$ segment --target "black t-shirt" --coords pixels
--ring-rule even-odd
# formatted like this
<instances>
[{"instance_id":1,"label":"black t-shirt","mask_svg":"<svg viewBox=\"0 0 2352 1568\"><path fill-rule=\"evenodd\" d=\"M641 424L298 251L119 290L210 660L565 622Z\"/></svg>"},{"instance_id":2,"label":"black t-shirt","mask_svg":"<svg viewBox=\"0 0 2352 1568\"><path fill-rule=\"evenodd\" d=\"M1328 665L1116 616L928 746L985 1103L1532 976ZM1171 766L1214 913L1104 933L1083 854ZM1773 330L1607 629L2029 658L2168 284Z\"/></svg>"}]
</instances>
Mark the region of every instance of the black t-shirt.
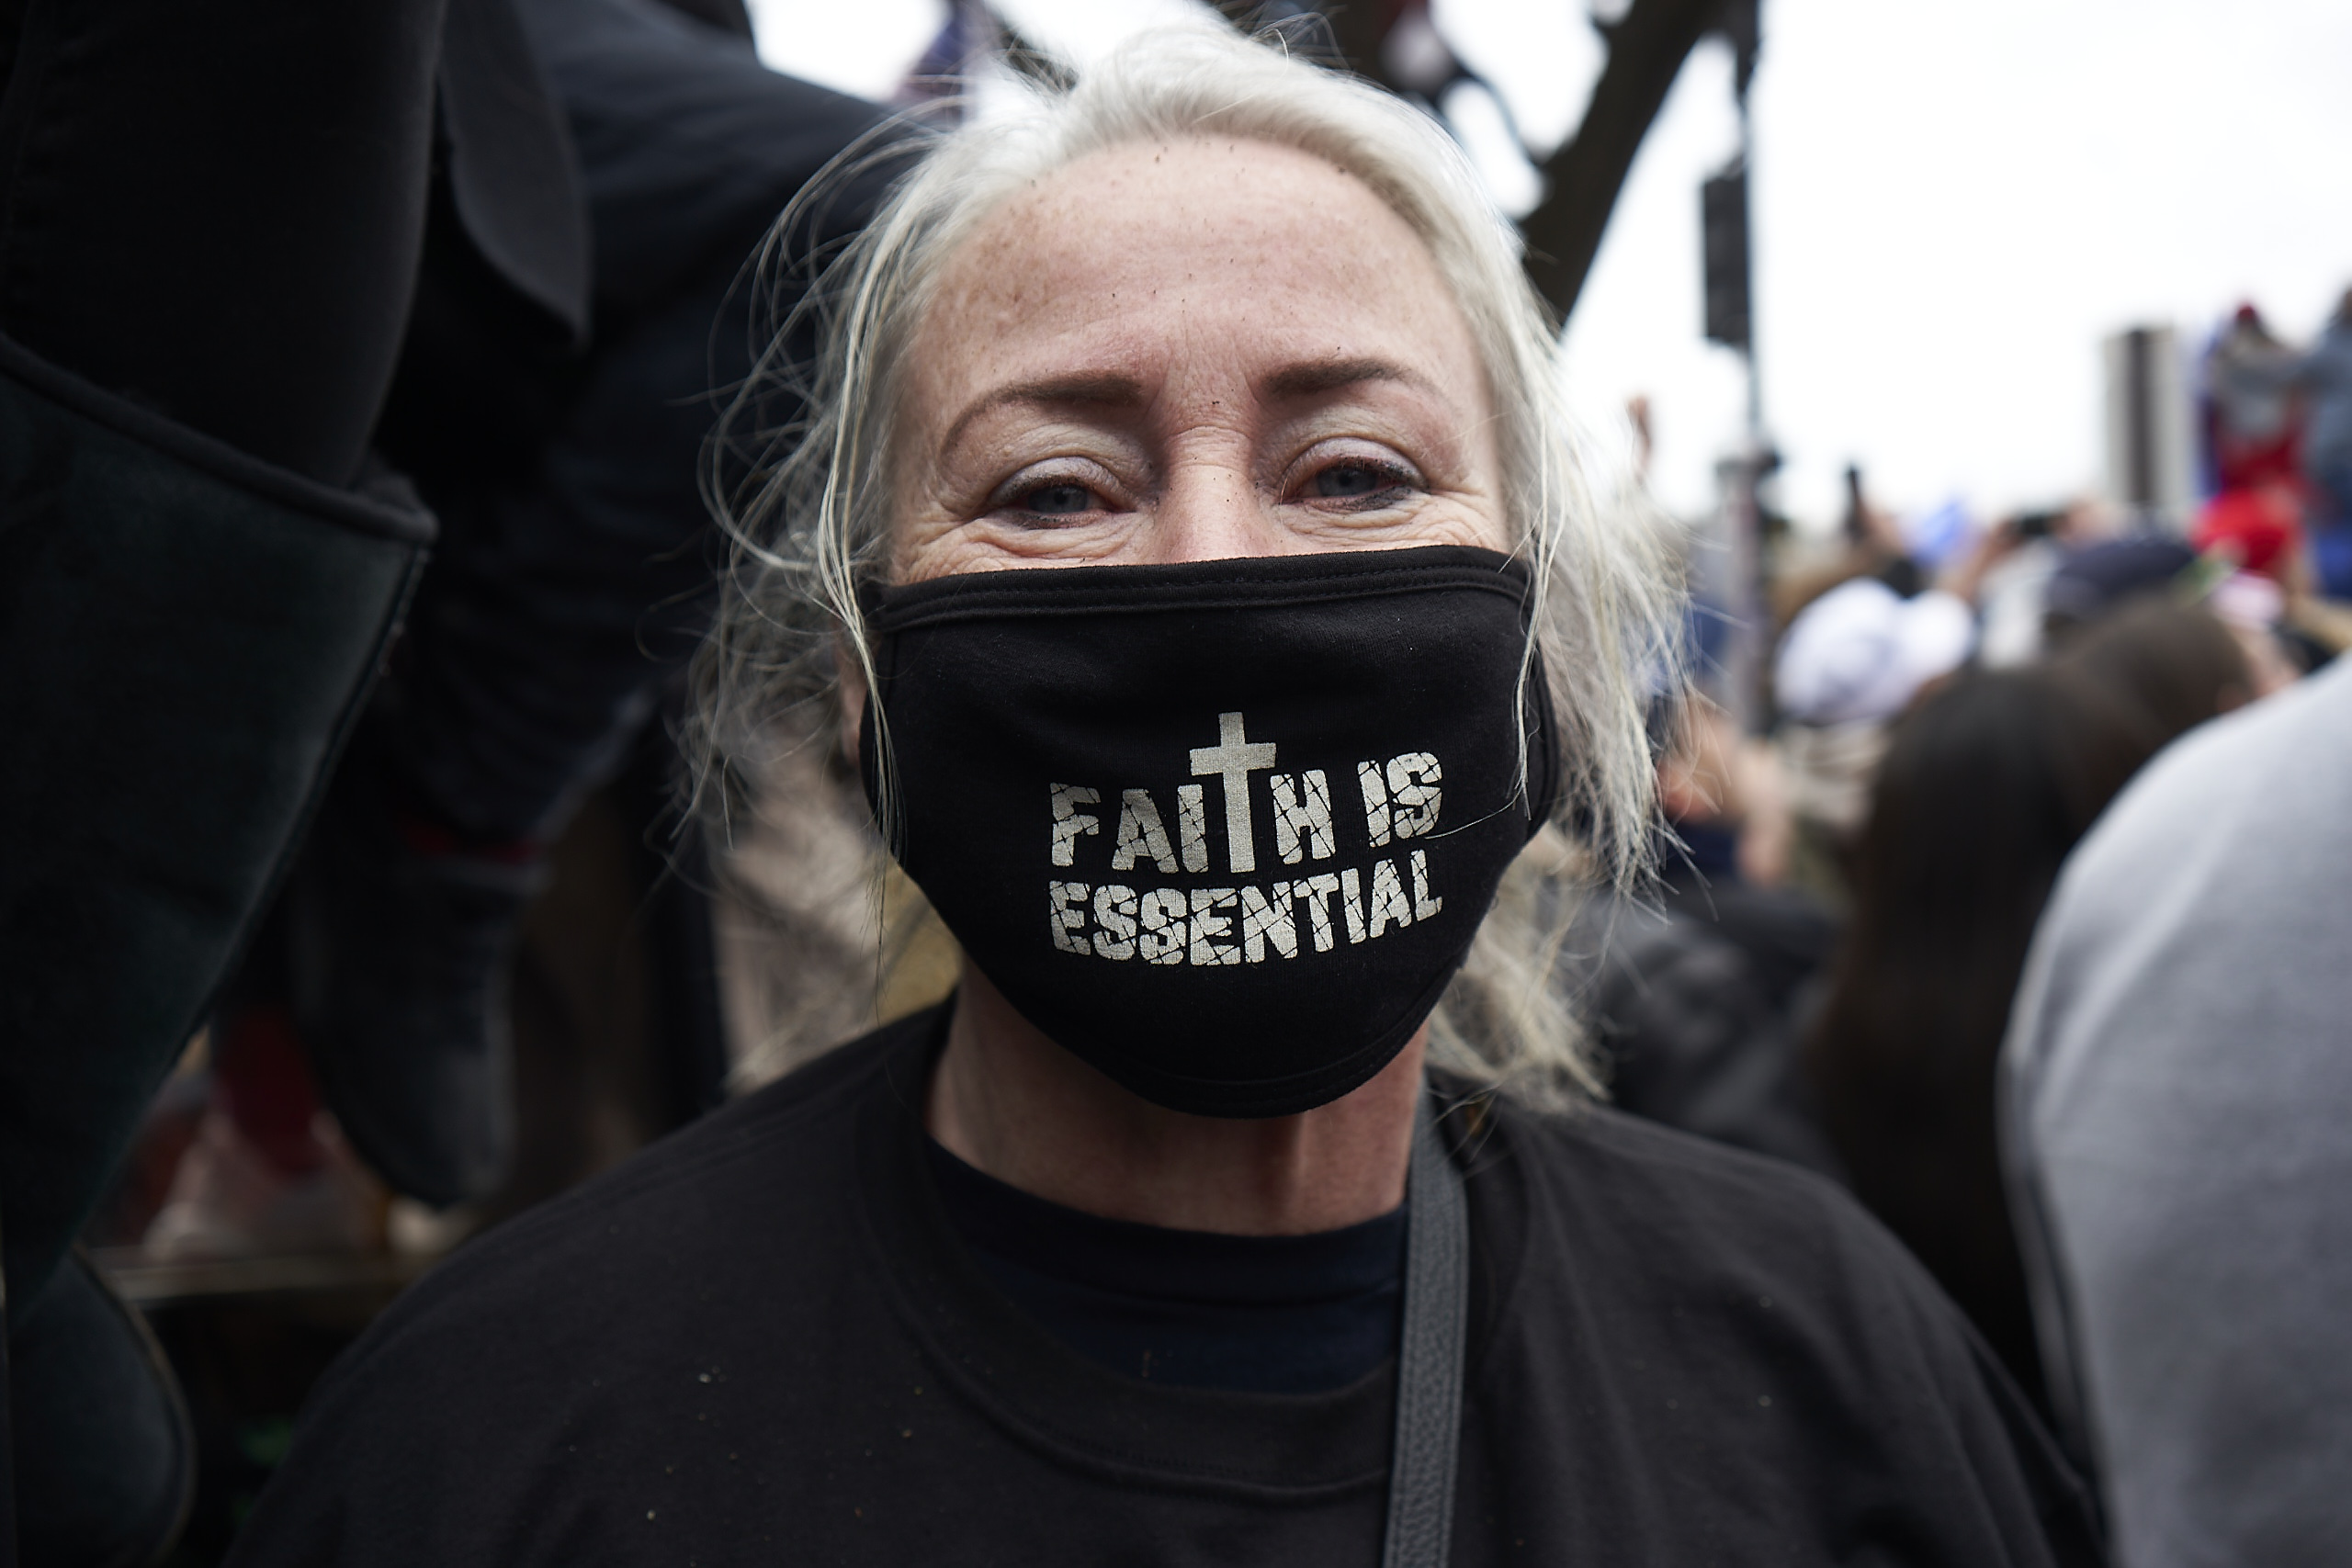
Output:
<instances>
[{"instance_id":1,"label":"black t-shirt","mask_svg":"<svg viewBox=\"0 0 2352 1568\"><path fill-rule=\"evenodd\" d=\"M1346 1228L1305 1235L1251 1236L1182 1231L1101 1218L1055 1204L997 1181L927 1138L928 1168L951 1227L994 1284L1067 1345L1115 1371L1169 1385L1273 1393L1308 1393L1340 1388L1370 1373L1395 1352L1399 1336L1407 1216L1405 1208Z\"/></svg>"},{"instance_id":2,"label":"black t-shirt","mask_svg":"<svg viewBox=\"0 0 2352 1568\"><path fill-rule=\"evenodd\" d=\"M1379 1560L1393 1401L1392 1363L1330 1393L1278 1394L1170 1387L1110 1371L1064 1345L996 1289L944 1219L916 1110L944 1027L937 1011L889 1027L719 1112L585 1187L468 1247L403 1296L324 1382L232 1561L238 1563L459 1564L1372 1564ZM2095 1562L2086 1499L2003 1377L1923 1272L1839 1191L1803 1173L1597 1110L1545 1118L1505 1107L1450 1117L1469 1193L1474 1277L1453 1564L1996 1563Z\"/></svg>"}]
</instances>

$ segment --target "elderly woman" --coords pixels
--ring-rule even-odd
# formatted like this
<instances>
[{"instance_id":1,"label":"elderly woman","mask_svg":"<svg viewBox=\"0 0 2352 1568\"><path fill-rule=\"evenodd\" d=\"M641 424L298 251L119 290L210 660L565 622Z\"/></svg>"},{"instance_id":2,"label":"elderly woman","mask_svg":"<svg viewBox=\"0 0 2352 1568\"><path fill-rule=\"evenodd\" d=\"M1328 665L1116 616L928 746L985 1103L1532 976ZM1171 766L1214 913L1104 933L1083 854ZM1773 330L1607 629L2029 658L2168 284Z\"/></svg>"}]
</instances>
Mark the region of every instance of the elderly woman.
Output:
<instances>
[{"instance_id":1,"label":"elderly woman","mask_svg":"<svg viewBox=\"0 0 2352 1568\"><path fill-rule=\"evenodd\" d=\"M1809 1177L1561 1100L1575 1068L1566 1033L1510 978L1517 919L1490 912L1510 863L1554 818L1630 870L1648 809L1637 680L1664 604L1647 555L1577 507L1545 327L1502 227L1440 131L1392 99L1228 34L1184 31L1142 40L1074 88L945 136L842 262L813 428L755 471L736 603L712 648L714 734L739 744L820 688L861 764L883 837L967 954L954 1001L846 1046L454 1258L389 1313L322 1390L241 1548L243 1562L1094 1562L1885 1561L2034 1564L2092 1558L2083 1496L1953 1310L1883 1233Z\"/></svg>"}]
</instances>

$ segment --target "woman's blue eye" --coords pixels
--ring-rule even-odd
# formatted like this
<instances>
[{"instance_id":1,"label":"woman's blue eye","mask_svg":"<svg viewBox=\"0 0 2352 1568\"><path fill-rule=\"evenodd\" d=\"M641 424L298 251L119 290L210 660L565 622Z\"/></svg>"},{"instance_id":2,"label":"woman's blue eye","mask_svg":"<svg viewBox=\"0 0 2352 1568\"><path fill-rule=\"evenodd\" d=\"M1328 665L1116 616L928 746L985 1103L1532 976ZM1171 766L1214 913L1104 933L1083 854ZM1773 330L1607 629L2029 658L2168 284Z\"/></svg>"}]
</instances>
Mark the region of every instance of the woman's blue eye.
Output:
<instances>
[{"instance_id":1,"label":"woman's blue eye","mask_svg":"<svg viewBox=\"0 0 2352 1568\"><path fill-rule=\"evenodd\" d=\"M1022 493L1017 501L1023 509L1037 514L1057 516L1075 515L1092 509L1095 500L1091 491L1081 483L1054 480Z\"/></svg>"},{"instance_id":2,"label":"woman's blue eye","mask_svg":"<svg viewBox=\"0 0 2352 1568\"><path fill-rule=\"evenodd\" d=\"M1313 491L1317 498L1359 500L1368 498L1399 487L1407 479L1404 475L1388 467L1362 463L1341 463L1321 470L1313 479Z\"/></svg>"}]
</instances>

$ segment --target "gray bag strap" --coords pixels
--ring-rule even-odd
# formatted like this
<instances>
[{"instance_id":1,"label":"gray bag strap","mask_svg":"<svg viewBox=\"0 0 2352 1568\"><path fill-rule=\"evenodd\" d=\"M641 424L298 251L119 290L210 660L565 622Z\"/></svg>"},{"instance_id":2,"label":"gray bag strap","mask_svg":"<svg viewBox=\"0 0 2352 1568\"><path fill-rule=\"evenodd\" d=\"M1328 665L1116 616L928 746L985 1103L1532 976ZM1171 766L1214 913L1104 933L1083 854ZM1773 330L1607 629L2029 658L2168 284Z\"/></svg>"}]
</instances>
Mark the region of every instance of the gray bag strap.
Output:
<instances>
[{"instance_id":1,"label":"gray bag strap","mask_svg":"<svg viewBox=\"0 0 2352 1568\"><path fill-rule=\"evenodd\" d=\"M1384 1568L1443 1568L1448 1557L1458 1447L1468 1309L1469 1233L1463 1176L1442 1145L1429 1097L1424 1093L1418 1116L1408 1181L1409 1202L1402 1322L1397 1368L1397 1393Z\"/></svg>"}]
</instances>

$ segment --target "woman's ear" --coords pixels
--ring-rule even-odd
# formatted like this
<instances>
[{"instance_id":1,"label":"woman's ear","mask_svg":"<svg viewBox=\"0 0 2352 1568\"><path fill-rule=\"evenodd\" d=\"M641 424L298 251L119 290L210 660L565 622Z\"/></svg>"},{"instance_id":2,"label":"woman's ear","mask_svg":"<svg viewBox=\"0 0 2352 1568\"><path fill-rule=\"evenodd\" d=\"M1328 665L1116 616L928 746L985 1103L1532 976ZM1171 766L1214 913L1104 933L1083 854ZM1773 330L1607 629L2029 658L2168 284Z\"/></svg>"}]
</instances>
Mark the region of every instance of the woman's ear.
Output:
<instances>
[{"instance_id":1,"label":"woman's ear","mask_svg":"<svg viewBox=\"0 0 2352 1568\"><path fill-rule=\"evenodd\" d=\"M846 638L836 637L833 650L841 707L839 739L842 752L854 770L862 768L860 750L864 710L868 690L863 665Z\"/></svg>"}]
</instances>

